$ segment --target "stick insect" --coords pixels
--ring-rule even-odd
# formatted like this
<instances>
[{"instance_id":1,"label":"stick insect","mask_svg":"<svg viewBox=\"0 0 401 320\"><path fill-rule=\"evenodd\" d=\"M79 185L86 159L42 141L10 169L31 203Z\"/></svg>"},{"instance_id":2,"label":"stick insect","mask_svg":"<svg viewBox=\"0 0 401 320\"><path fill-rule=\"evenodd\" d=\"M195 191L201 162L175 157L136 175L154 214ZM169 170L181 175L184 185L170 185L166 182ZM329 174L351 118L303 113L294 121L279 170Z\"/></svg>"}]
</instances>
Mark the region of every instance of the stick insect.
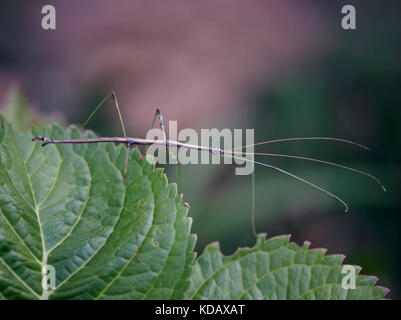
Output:
<instances>
[{"instance_id":1,"label":"stick insect","mask_svg":"<svg viewBox=\"0 0 401 320\"><path fill-rule=\"evenodd\" d=\"M129 152L129 147L143 145L143 146L158 145L165 146L168 151L170 146L181 148L193 149L206 152L223 157L229 157L259 165L275 170L302 182L322 192L340 202L345 207L345 212L349 212L349 206L342 198L307 180L280 168L269 164L254 160L253 156L261 156L280 157L311 161L337 167L367 176L373 180L386 192L386 189L379 179L371 174L360 170L336 163L313 158L286 154L251 152L245 152L241 149L251 146L256 146L276 143L288 141L304 141L309 140L332 141L340 142L350 144L369 151L369 148L359 143L349 140L339 138L327 137L308 137L290 138L271 140L259 142L251 145L246 145L236 148L228 150L212 147L190 144L167 139L164 128L163 117L159 109L157 109L152 122L152 129L154 126L156 118L158 118L160 127L164 139L156 140L128 137L125 128L116 95L113 91L101 101L81 127L85 127L95 114L108 99L113 99L121 126L123 137L105 137L74 139L53 139L42 136L34 137L31 141L42 141L43 147L49 144L58 144L101 143L124 143L127 148L124 170L124 182L126 180ZM253 169L252 176L252 207L251 211L252 221L252 231L256 237L256 232L254 220L255 202L254 191L255 193L255 174ZM177 160L177 185L179 180L179 163ZM250 158L245 158L242 156L250 156Z\"/></svg>"}]
</instances>

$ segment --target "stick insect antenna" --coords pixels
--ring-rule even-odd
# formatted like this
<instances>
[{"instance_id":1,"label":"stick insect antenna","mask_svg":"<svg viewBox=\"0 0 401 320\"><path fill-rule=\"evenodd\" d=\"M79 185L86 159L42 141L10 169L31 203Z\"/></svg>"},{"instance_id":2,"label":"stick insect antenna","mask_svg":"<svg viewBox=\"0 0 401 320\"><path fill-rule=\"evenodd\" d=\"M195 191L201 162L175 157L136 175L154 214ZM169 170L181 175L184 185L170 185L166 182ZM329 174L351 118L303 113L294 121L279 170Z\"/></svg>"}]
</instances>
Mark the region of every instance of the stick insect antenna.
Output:
<instances>
[{"instance_id":1,"label":"stick insect antenna","mask_svg":"<svg viewBox=\"0 0 401 320\"><path fill-rule=\"evenodd\" d=\"M237 152L233 152L227 151L227 153L237 154L252 155L252 156L259 155L277 157L281 157L297 159L304 160L321 163L329 165L334 166L351 171L364 175L370 178L376 182L382 189L386 193L386 189L382 183L378 178L371 174L354 168L339 164L323 160L307 157L292 155L283 154L265 153L257 153Z\"/></svg>"},{"instance_id":2,"label":"stick insect antenna","mask_svg":"<svg viewBox=\"0 0 401 320\"><path fill-rule=\"evenodd\" d=\"M357 146L368 151L370 151L370 149L366 146L356 142L349 140L339 138L325 137L300 137L298 138L289 138L272 140L264 141L258 143L241 146L233 149L231 150L237 150L253 146L276 143L280 142L293 141L315 140L324 140L341 142Z\"/></svg>"}]
</instances>

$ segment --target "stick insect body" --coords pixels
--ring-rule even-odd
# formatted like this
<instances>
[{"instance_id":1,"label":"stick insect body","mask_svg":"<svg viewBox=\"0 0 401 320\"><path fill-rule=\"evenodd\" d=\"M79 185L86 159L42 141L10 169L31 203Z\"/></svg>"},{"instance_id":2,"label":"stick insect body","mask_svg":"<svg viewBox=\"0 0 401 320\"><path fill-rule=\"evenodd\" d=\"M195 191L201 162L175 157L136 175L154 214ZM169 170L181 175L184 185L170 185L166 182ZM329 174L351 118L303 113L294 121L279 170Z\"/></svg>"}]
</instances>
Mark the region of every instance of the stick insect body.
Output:
<instances>
[{"instance_id":1,"label":"stick insect body","mask_svg":"<svg viewBox=\"0 0 401 320\"><path fill-rule=\"evenodd\" d=\"M127 137L103 137L95 138L73 139L51 139L41 136L39 136L32 139L32 141L43 141L42 146L46 146L48 144L64 144L77 143L75 144L84 143L102 143L107 142L124 143L130 146L135 145L142 145L146 146L151 145L160 145L168 147L173 146L180 148L194 149L201 151L207 151L213 154L223 154L228 152L219 148L209 147L202 146L184 143L172 140L156 140L146 139Z\"/></svg>"},{"instance_id":2,"label":"stick insect body","mask_svg":"<svg viewBox=\"0 0 401 320\"><path fill-rule=\"evenodd\" d=\"M110 142L126 144L127 149L124 172L124 182L126 179L128 161L128 148L134 145L141 145L145 146L154 145L159 145L166 146L166 150L171 146L209 152L224 157L229 157L246 161L276 170L311 186L325 193L340 202L345 208L345 212L348 212L348 206L346 202L336 195L306 180L280 168L248 158L239 157L239 155L254 156L262 156L283 157L311 161L338 167L364 175L372 179L386 192L385 188L378 178L366 172L339 164L317 159L299 156L283 154L263 153L249 153L238 150L252 145L243 146L229 150L225 150L218 148L189 144L167 139L164 128L163 118L159 109L157 109L152 122L152 129L158 116L163 135L163 139L159 140L155 140L127 137L125 128L115 93L113 92L103 99L82 126L84 127L109 97L114 100L124 137L106 137L73 139L53 139L41 136L35 137L31 141L42 141L42 146L52 144L89 143L105 143ZM369 150L366 146L352 141L339 138L325 137L305 137L303 138L289 138L265 141L253 144L254 146L282 142L286 141L325 140L347 143L364 149ZM252 225L253 233L256 234L254 223L254 170L252 176ZM179 180L179 167L177 162L177 180Z\"/></svg>"}]
</instances>

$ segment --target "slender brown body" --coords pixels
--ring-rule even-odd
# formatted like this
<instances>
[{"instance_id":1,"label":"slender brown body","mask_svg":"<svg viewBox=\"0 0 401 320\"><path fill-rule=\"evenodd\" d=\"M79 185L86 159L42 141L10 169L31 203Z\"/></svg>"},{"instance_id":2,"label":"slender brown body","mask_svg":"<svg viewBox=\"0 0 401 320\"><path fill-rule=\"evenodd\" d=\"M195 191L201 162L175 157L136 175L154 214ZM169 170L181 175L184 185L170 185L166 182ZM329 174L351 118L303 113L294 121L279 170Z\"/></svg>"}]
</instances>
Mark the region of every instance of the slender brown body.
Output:
<instances>
[{"instance_id":1,"label":"slender brown body","mask_svg":"<svg viewBox=\"0 0 401 320\"><path fill-rule=\"evenodd\" d=\"M46 146L48 144L78 143L104 143L108 142L123 143L127 144L128 146L135 145L165 145L166 147L175 146L179 148L185 147L184 148L207 151L213 154L225 154L224 150L217 148L201 146L183 143L175 141L169 140L150 140L137 138L125 137L101 137L95 138L73 139L51 139L41 136L39 136L32 139L32 141L43 141L42 146Z\"/></svg>"}]
</instances>

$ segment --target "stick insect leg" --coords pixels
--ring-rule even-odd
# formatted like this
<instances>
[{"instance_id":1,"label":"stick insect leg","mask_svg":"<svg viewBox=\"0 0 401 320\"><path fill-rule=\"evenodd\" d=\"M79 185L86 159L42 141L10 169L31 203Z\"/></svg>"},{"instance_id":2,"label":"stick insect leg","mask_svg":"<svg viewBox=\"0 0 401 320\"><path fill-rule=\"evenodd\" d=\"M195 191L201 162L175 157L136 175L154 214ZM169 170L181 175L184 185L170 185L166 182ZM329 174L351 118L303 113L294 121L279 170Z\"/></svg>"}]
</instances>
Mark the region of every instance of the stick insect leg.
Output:
<instances>
[{"instance_id":1,"label":"stick insect leg","mask_svg":"<svg viewBox=\"0 0 401 320\"><path fill-rule=\"evenodd\" d=\"M82 126L82 128L86 126L96 113L104 104L109 98L113 100L114 100L115 105L118 115L121 127L124 137L127 137L126 132L119 106L118 102L117 97L114 91L109 94L102 100L84 123ZM123 177L125 183L127 176L128 162L129 152L129 148L131 145L131 143L127 143L127 151L126 153Z\"/></svg>"},{"instance_id":2,"label":"stick insect leg","mask_svg":"<svg viewBox=\"0 0 401 320\"><path fill-rule=\"evenodd\" d=\"M165 141L166 139L166 149L175 161L176 163L176 170L177 188L177 192L179 192L180 186L180 164L178 160L175 156L174 153L169 150L169 141L166 137L164 126L163 117L160 110L158 108L156 111L156 115L159 117L160 127L163 133L163 137Z\"/></svg>"},{"instance_id":3,"label":"stick insect leg","mask_svg":"<svg viewBox=\"0 0 401 320\"><path fill-rule=\"evenodd\" d=\"M230 157L244 161L251 162L251 163L261 165L278 171L292 177L295 179L305 183L316 189L317 189L325 193L331 197L335 199L344 205L346 214L349 210L349 208L346 202L341 199L341 198L330 192L304 179L289 172L274 166L249 159L244 158L240 158L237 156L230 155L226 154L222 154L221 156L226 157Z\"/></svg>"},{"instance_id":4,"label":"stick insect leg","mask_svg":"<svg viewBox=\"0 0 401 320\"><path fill-rule=\"evenodd\" d=\"M82 125L81 128L84 128L93 117L96 113L103 105L108 99L112 97L112 94L108 94L97 106L87 119Z\"/></svg>"},{"instance_id":5,"label":"stick insect leg","mask_svg":"<svg viewBox=\"0 0 401 320\"><path fill-rule=\"evenodd\" d=\"M111 99L113 99L115 103L115 105L119 118L121 127L124 137L127 137L125 128L120 110L118 102L117 97L114 91L113 91L111 95ZM132 144L133 143L127 142L127 146L125 160L124 165L123 178L124 184L127 180L128 165L129 155L129 149Z\"/></svg>"},{"instance_id":6,"label":"stick insect leg","mask_svg":"<svg viewBox=\"0 0 401 320\"><path fill-rule=\"evenodd\" d=\"M153 128L157 117L158 119L159 117L159 124L162 131L163 137L163 138L166 142L166 150L168 150L170 155L173 157L176 162L176 168L177 188L179 191L180 179L180 169L179 162L175 156L174 153L169 150L169 148L170 144L168 138L167 140L166 136L163 117L161 112L160 109L156 109L156 110L152 123L151 129ZM147 149L147 147L145 152L146 154Z\"/></svg>"},{"instance_id":7,"label":"stick insect leg","mask_svg":"<svg viewBox=\"0 0 401 320\"><path fill-rule=\"evenodd\" d=\"M159 117L160 127L163 133L163 138L166 139L166 136L164 128L163 117L161 116L160 118L161 113L159 109L156 109L156 111L153 118L151 126L150 130L151 129L153 128L157 117ZM146 146L145 151L145 155L147 151L149 146Z\"/></svg>"},{"instance_id":8,"label":"stick insect leg","mask_svg":"<svg viewBox=\"0 0 401 320\"><path fill-rule=\"evenodd\" d=\"M101 101L83 124L81 127L84 128L93 117L96 113L104 104L109 98L113 100L114 100L116 109L119 117L120 123L124 137L127 137L126 132L124 124L122 118L116 95L115 96L115 92L113 92L109 94Z\"/></svg>"},{"instance_id":9,"label":"stick insect leg","mask_svg":"<svg viewBox=\"0 0 401 320\"><path fill-rule=\"evenodd\" d=\"M252 166L251 181L251 222L252 232L256 239L257 237L256 227L255 220L255 212L256 208L255 203L255 190L256 192L255 185L255 166L253 162L251 162ZM246 157L246 153L244 151L241 156Z\"/></svg>"},{"instance_id":10,"label":"stick insect leg","mask_svg":"<svg viewBox=\"0 0 401 320\"><path fill-rule=\"evenodd\" d=\"M252 196L251 203L252 201L251 208L251 219L252 231L254 236L257 237L256 227L255 222L255 167L253 163L252 164L253 168L251 180L252 188Z\"/></svg>"},{"instance_id":11,"label":"stick insect leg","mask_svg":"<svg viewBox=\"0 0 401 320\"><path fill-rule=\"evenodd\" d=\"M114 100L116 109L119 117L120 123L123 133L124 137L127 137L125 128L122 117L119 106L117 98L115 93L114 90L111 94L111 99Z\"/></svg>"},{"instance_id":12,"label":"stick insect leg","mask_svg":"<svg viewBox=\"0 0 401 320\"><path fill-rule=\"evenodd\" d=\"M129 155L129 149L132 144L133 143L127 142L127 147L125 160L124 165L123 180L125 184L127 180L128 165Z\"/></svg>"},{"instance_id":13,"label":"stick insect leg","mask_svg":"<svg viewBox=\"0 0 401 320\"><path fill-rule=\"evenodd\" d=\"M155 117L158 117L159 119L160 128L161 128L163 135L163 139L166 140L166 147L168 150L169 144L168 145L167 141L164 125L163 117L161 113L160 109L156 109L156 112Z\"/></svg>"}]
</instances>

